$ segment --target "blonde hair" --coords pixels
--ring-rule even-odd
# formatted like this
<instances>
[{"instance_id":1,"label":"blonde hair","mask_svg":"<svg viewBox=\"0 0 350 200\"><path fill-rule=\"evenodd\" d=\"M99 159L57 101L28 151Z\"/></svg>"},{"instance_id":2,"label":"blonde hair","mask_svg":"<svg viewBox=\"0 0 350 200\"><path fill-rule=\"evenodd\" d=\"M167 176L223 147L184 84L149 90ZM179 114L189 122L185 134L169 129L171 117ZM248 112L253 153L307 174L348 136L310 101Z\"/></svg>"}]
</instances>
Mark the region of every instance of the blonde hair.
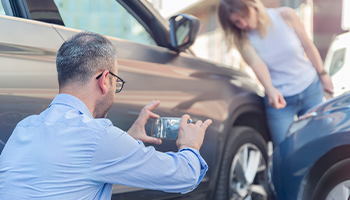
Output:
<instances>
[{"instance_id":1,"label":"blonde hair","mask_svg":"<svg viewBox=\"0 0 350 200\"><path fill-rule=\"evenodd\" d=\"M247 31L239 29L235 25L231 23L230 19L230 15L234 13L239 13L244 16L248 16L250 15L249 11L249 7L252 7L256 9L257 13L258 20L257 29L262 37L266 37L267 28L271 21L268 15L264 6L260 0L221 0L218 9L218 15L219 21L223 29L225 36L228 49L232 48L234 45L240 52L248 40L247 35Z\"/></svg>"}]
</instances>

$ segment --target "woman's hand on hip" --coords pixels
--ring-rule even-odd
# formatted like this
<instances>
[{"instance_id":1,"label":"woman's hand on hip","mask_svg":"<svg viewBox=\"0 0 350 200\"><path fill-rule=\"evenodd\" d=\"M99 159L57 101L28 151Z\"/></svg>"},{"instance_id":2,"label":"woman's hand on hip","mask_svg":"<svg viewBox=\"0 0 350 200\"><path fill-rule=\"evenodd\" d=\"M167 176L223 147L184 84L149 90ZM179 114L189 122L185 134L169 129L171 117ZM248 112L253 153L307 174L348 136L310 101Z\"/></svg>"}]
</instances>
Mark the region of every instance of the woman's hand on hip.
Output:
<instances>
[{"instance_id":1,"label":"woman's hand on hip","mask_svg":"<svg viewBox=\"0 0 350 200\"><path fill-rule=\"evenodd\" d=\"M323 87L323 90L331 94L332 96L334 93L334 87L331 79L329 75L328 74L324 74L319 76Z\"/></svg>"},{"instance_id":2,"label":"woman's hand on hip","mask_svg":"<svg viewBox=\"0 0 350 200\"><path fill-rule=\"evenodd\" d=\"M265 92L268 98L269 104L271 106L276 109L280 109L284 108L287 104L281 92L279 91L274 87L269 87L271 88L265 88Z\"/></svg>"}]
</instances>

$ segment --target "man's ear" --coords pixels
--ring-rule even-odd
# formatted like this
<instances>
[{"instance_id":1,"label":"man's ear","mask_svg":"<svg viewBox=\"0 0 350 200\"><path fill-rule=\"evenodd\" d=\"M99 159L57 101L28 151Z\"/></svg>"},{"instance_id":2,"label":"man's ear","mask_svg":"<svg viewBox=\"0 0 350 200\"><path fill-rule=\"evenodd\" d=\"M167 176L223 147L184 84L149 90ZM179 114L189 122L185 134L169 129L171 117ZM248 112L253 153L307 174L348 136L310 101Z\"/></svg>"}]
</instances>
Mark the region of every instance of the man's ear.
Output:
<instances>
[{"instance_id":1,"label":"man's ear","mask_svg":"<svg viewBox=\"0 0 350 200\"><path fill-rule=\"evenodd\" d=\"M102 94L105 94L107 91L107 87L108 83L106 82L108 82L107 77L109 73L108 69L107 71L106 69L102 74L102 75L98 80L98 84L102 92Z\"/></svg>"}]
</instances>

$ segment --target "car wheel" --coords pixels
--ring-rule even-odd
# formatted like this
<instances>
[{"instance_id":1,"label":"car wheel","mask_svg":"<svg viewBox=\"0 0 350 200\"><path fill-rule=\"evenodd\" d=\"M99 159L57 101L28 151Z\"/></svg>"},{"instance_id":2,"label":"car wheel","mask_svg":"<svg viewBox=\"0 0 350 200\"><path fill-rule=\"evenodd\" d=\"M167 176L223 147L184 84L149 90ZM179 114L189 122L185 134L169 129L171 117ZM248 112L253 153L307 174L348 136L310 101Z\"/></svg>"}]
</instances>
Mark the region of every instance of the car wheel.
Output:
<instances>
[{"instance_id":1,"label":"car wheel","mask_svg":"<svg viewBox=\"0 0 350 200\"><path fill-rule=\"evenodd\" d=\"M322 200L346 200L350 199L350 175L349 171L350 167L350 159L346 159L333 165L321 178L316 187L313 199Z\"/></svg>"},{"instance_id":2,"label":"car wheel","mask_svg":"<svg viewBox=\"0 0 350 200\"><path fill-rule=\"evenodd\" d=\"M267 161L267 156L266 143L262 136L254 129L247 127L239 126L241 127L234 127L228 136L223 156L222 163L220 167L220 173L214 200L264 200L268 198Z\"/></svg>"}]
</instances>

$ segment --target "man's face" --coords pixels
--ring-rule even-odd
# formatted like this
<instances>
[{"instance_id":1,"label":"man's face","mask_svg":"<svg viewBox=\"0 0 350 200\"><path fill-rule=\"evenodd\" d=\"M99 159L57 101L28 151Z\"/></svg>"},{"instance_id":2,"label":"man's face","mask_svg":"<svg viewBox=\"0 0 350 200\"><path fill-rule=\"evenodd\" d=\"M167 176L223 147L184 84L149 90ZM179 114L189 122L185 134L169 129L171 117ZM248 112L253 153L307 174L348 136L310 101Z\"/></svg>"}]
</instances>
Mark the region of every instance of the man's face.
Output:
<instances>
[{"instance_id":1,"label":"man's face","mask_svg":"<svg viewBox=\"0 0 350 200\"><path fill-rule=\"evenodd\" d=\"M110 74L108 79L109 83L109 88L103 99L101 99L101 101L97 103L95 110L96 116L95 114L95 118L104 118L106 117L109 110L113 103L115 95L116 88L117 78L111 75ZM118 74L118 65L116 60L115 62L115 66L113 70L111 70L112 73L117 74Z\"/></svg>"}]
</instances>

